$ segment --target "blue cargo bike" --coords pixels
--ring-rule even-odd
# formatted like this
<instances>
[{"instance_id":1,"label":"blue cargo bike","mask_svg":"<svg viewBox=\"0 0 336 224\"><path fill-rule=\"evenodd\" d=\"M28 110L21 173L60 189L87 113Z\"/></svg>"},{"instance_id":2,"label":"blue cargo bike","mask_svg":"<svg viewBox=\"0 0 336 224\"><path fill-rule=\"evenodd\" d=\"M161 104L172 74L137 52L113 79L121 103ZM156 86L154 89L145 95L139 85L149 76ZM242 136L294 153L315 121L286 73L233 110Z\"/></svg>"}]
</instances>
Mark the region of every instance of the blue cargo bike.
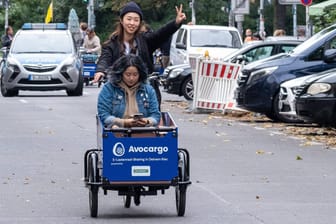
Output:
<instances>
[{"instance_id":1,"label":"blue cargo bike","mask_svg":"<svg viewBox=\"0 0 336 224\"><path fill-rule=\"evenodd\" d=\"M178 148L178 129L169 112L162 112L160 124L156 127L140 127L107 129L103 127L98 117L96 118L97 122L97 137L98 145L97 149L90 149L86 151L84 158L84 181L86 186L89 190L89 204L91 217L97 217L98 211L98 192L101 187L105 195L110 190L118 191L118 196L123 196L124 208L130 208L132 200L136 206L140 205L141 200L141 196L156 195L160 192L164 194L167 189L171 187L175 187L175 195L177 215L184 216L186 204L186 196L187 186L191 184L190 177L190 169L189 154L187 150L182 148Z\"/></svg>"},{"instance_id":2,"label":"blue cargo bike","mask_svg":"<svg viewBox=\"0 0 336 224\"><path fill-rule=\"evenodd\" d=\"M96 70L96 66L98 59L99 56L97 54L89 53L83 53L81 56L81 57L83 64L83 72L84 82L87 87L94 78L94 75Z\"/></svg>"}]
</instances>

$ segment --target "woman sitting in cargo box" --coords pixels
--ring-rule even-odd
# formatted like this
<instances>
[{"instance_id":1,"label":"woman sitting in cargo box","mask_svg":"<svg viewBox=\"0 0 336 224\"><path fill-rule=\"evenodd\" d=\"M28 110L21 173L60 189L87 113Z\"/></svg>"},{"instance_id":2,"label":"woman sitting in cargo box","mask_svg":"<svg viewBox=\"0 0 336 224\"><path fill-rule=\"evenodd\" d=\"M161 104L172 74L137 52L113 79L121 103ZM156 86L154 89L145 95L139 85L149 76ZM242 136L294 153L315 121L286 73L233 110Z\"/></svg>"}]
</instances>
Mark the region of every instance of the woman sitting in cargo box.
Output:
<instances>
[{"instance_id":1,"label":"woman sitting in cargo box","mask_svg":"<svg viewBox=\"0 0 336 224\"><path fill-rule=\"evenodd\" d=\"M156 126L160 120L160 113L157 99L155 91L151 85L147 83L147 70L145 65L141 58L133 54L128 54L118 59L108 71L109 80L103 87L98 97L98 102L97 106L99 118L106 128L127 127L133 127Z\"/></svg>"}]
</instances>

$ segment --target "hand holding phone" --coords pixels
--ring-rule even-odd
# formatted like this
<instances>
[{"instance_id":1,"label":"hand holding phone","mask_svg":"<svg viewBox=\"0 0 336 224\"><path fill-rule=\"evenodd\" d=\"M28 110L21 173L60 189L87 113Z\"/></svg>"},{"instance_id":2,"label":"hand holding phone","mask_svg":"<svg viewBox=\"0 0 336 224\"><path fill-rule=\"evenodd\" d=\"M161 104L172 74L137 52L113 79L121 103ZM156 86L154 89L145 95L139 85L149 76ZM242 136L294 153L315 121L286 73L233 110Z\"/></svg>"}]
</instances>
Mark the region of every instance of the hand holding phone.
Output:
<instances>
[{"instance_id":1,"label":"hand holding phone","mask_svg":"<svg viewBox=\"0 0 336 224\"><path fill-rule=\"evenodd\" d=\"M136 113L138 114L134 114L133 117L134 120L140 120L144 117L142 113Z\"/></svg>"},{"instance_id":2,"label":"hand holding phone","mask_svg":"<svg viewBox=\"0 0 336 224\"><path fill-rule=\"evenodd\" d=\"M150 123L148 119L146 119L142 113L138 113L133 115L133 119L138 127L144 127L148 125L150 124L148 123Z\"/></svg>"}]
</instances>

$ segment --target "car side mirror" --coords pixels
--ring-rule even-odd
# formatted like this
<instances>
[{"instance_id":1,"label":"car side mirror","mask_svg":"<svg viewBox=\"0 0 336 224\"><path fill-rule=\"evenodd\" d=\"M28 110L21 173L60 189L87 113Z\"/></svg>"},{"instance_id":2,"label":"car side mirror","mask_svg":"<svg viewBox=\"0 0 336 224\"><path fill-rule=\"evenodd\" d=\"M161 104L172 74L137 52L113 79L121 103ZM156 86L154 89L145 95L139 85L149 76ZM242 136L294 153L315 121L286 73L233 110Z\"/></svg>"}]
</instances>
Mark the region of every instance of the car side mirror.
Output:
<instances>
[{"instance_id":1,"label":"car side mirror","mask_svg":"<svg viewBox=\"0 0 336 224\"><path fill-rule=\"evenodd\" d=\"M8 51L9 53L9 48L7 47L2 47L1 49L1 53L3 58L7 57Z\"/></svg>"},{"instance_id":2,"label":"car side mirror","mask_svg":"<svg viewBox=\"0 0 336 224\"><path fill-rule=\"evenodd\" d=\"M176 48L181 49L187 50L186 49L186 45L180 42L181 43L176 43Z\"/></svg>"},{"instance_id":3,"label":"car side mirror","mask_svg":"<svg viewBox=\"0 0 336 224\"><path fill-rule=\"evenodd\" d=\"M324 53L323 60L327 63L329 63L336 62L336 49L327 49Z\"/></svg>"}]
</instances>

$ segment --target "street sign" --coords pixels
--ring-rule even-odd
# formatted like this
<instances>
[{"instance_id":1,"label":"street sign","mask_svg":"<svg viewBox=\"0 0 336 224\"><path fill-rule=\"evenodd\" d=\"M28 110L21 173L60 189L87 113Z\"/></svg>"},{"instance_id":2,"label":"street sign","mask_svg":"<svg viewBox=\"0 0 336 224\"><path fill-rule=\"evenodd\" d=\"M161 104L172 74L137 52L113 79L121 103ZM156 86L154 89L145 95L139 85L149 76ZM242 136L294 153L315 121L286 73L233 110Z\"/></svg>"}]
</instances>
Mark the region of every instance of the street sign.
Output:
<instances>
[{"instance_id":1,"label":"street sign","mask_svg":"<svg viewBox=\"0 0 336 224\"><path fill-rule=\"evenodd\" d=\"M301 1L302 0L278 0L279 4L285 5L298 4L302 4Z\"/></svg>"},{"instance_id":2,"label":"street sign","mask_svg":"<svg viewBox=\"0 0 336 224\"><path fill-rule=\"evenodd\" d=\"M250 12L249 10L250 6L250 2L247 0L231 0L231 6L234 14L249 14Z\"/></svg>"},{"instance_id":3,"label":"street sign","mask_svg":"<svg viewBox=\"0 0 336 224\"><path fill-rule=\"evenodd\" d=\"M308 6L312 4L312 0L301 0L301 2L304 6Z\"/></svg>"}]
</instances>

